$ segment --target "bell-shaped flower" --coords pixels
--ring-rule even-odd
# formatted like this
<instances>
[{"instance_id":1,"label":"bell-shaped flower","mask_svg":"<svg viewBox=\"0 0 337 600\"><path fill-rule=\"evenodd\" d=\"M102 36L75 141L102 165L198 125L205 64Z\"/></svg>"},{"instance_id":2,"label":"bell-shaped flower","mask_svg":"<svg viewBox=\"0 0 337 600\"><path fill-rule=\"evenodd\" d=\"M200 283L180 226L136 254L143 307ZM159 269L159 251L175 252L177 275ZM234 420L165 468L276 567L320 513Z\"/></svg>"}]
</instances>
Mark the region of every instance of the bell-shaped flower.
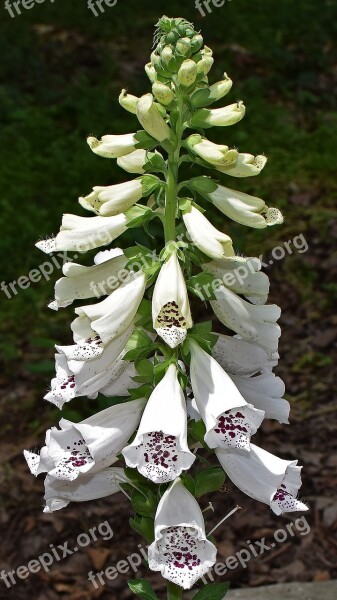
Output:
<instances>
[{"instance_id":1,"label":"bell-shaped flower","mask_svg":"<svg viewBox=\"0 0 337 600\"><path fill-rule=\"evenodd\" d=\"M46 444L42 449L40 455L27 451L23 452L32 473L36 476L44 472L57 479L73 481L82 475L99 471L113 464L117 460L117 456L133 433L138 425L146 403L145 398L132 401L112 406L98 413L79 423L74 423L62 418L59 424L60 430L54 427L46 432Z\"/></svg>"},{"instance_id":2,"label":"bell-shaped flower","mask_svg":"<svg viewBox=\"0 0 337 600\"><path fill-rule=\"evenodd\" d=\"M258 229L262 229L268 226L283 223L283 218L281 212L275 208L268 208L262 199L218 185L216 191L207 194L212 203L225 215L231 219L243 225Z\"/></svg>"},{"instance_id":3,"label":"bell-shaped flower","mask_svg":"<svg viewBox=\"0 0 337 600\"><path fill-rule=\"evenodd\" d=\"M168 139L171 137L172 131L163 118L154 102L152 94L147 94L141 97L137 105L137 116L139 121L147 133L160 142Z\"/></svg>"},{"instance_id":4,"label":"bell-shaped flower","mask_svg":"<svg viewBox=\"0 0 337 600\"><path fill-rule=\"evenodd\" d=\"M190 127L203 128L209 128L215 126L228 126L233 125L240 121L245 115L245 107L242 101L240 101L222 108L214 109L208 109L204 108L199 110L194 113L190 122Z\"/></svg>"},{"instance_id":5,"label":"bell-shaped flower","mask_svg":"<svg viewBox=\"0 0 337 600\"><path fill-rule=\"evenodd\" d=\"M307 506L296 498L301 484L301 467L297 466L298 460L289 461L284 460L252 444L251 451L244 454L236 453L232 451L216 450L218 460L230 479L242 492L251 497L270 506L270 507L277 516L287 512L302 511L308 510Z\"/></svg>"},{"instance_id":6,"label":"bell-shaped flower","mask_svg":"<svg viewBox=\"0 0 337 600\"><path fill-rule=\"evenodd\" d=\"M188 296L184 276L175 251L162 266L155 285L152 301L152 309L153 327L161 338L172 348L174 348L184 341L186 337L188 329L192 327L192 320Z\"/></svg>"},{"instance_id":7,"label":"bell-shaped flower","mask_svg":"<svg viewBox=\"0 0 337 600\"><path fill-rule=\"evenodd\" d=\"M235 293L245 296L248 300L254 304L265 304L268 298L270 284L268 276L260 271L262 265L260 260L254 257L246 258L238 256L226 258L219 260L213 260L202 265L203 270L213 274L225 286Z\"/></svg>"},{"instance_id":8,"label":"bell-shaped flower","mask_svg":"<svg viewBox=\"0 0 337 600\"><path fill-rule=\"evenodd\" d=\"M198 134L190 135L186 142L187 147L195 154L207 162L219 168L232 168L237 164L238 152L225 145L218 145L210 141Z\"/></svg>"},{"instance_id":9,"label":"bell-shaped flower","mask_svg":"<svg viewBox=\"0 0 337 600\"><path fill-rule=\"evenodd\" d=\"M144 476L156 483L163 483L173 480L185 470L189 470L195 459L195 455L189 451L187 440L187 414L184 396L178 380L176 366L171 364L165 375L152 393L144 411L136 436L132 443L123 449L122 453L128 466L135 468Z\"/></svg>"},{"instance_id":10,"label":"bell-shaped flower","mask_svg":"<svg viewBox=\"0 0 337 600\"><path fill-rule=\"evenodd\" d=\"M198 209L191 205L191 207L183 212L183 220L189 235L194 244L203 252L208 256L215 259L222 259L229 256L233 256L234 252L231 238L225 234L216 229Z\"/></svg>"},{"instance_id":11,"label":"bell-shaped flower","mask_svg":"<svg viewBox=\"0 0 337 600\"><path fill-rule=\"evenodd\" d=\"M265 418L274 419L284 424L288 424L289 420L290 406L288 401L283 398L285 391L285 387L284 382L271 371L267 371L258 375L252 376L242 376L229 373L232 380L246 401L261 410L265 411Z\"/></svg>"},{"instance_id":12,"label":"bell-shaped flower","mask_svg":"<svg viewBox=\"0 0 337 600\"><path fill-rule=\"evenodd\" d=\"M214 294L217 299L210 302L217 317L222 323L248 341L254 342L264 347L271 352L277 351L278 346L278 341L282 331L276 321L280 318L281 310L277 305L253 305L246 301L223 285L214 288Z\"/></svg>"},{"instance_id":13,"label":"bell-shaped flower","mask_svg":"<svg viewBox=\"0 0 337 600\"><path fill-rule=\"evenodd\" d=\"M264 412L247 403L231 379L214 358L202 349L194 340L190 343L191 355L191 364L190 373L192 389L197 406L206 427L205 441L210 448L227 448L246 451L250 451L250 437L256 433L264 418Z\"/></svg>"},{"instance_id":14,"label":"bell-shaped flower","mask_svg":"<svg viewBox=\"0 0 337 600\"><path fill-rule=\"evenodd\" d=\"M220 171L229 175L240 178L254 176L259 175L262 170L267 162L267 158L263 155L259 155L255 156L247 153L239 153L235 162L228 167L227 165L220 165L215 168Z\"/></svg>"},{"instance_id":15,"label":"bell-shaped flower","mask_svg":"<svg viewBox=\"0 0 337 600\"><path fill-rule=\"evenodd\" d=\"M127 230L128 218L123 214L110 217L104 217L100 216L92 217L85 217L69 214L64 214L62 221L62 225L59 232L56 237L41 241L36 243L36 247L48 254L58 251L76 251L82 253L99 247L108 245Z\"/></svg>"},{"instance_id":16,"label":"bell-shaped flower","mask_svg":"<svg viewBox=\"0 0 337 600\"><path fill-rule=\"evenodd\" d=\"M264 348L253 343L244 340L236 336L229 336L217 333L218 339L212 349L213 356L226 372L240 376L252 376L259 372L270 371L278 362L277 357L271 357Z\"/></svg>"},{"instance_id":17,"label":"bell-shaped flower","mask_svg":"<svg viewBox=\"0 0 337 600\"><path fill-rule=\"evenodd\" d=\"M204 520L201 510L196 500L184 486L178 477L163 495L159 503L155 519L155 540L148 548L149 568L153 571L159 571L164 578L185 589L190 589L200 578L204 576L215 563L216 559L216 547L207 538Z\"/></svg>"},{"instance_id":18,"label":"bell-shaped flower","mask_svg":"<svg viewBox=\"0 0 337 600\"><path fill-rule=\"evenodd\" d=\"M117 158L128 154L134 151L136 148L137 141L135 137L135 132L130 134L114 135L105 135L99 140L94 137L88 137L87 142L91 150L96 154L102 157L109 158Z\"/></svg>"},{"instance_id":19,"label":"bell-shaped flower","mask_svg":"<svg viewBox=\"0 0 337 600\"><path fill-rule=\"evenodd\" d=\"M64 508L71 502L81 502L94 500L110 496L120 491L120 483L125 481L124 469L111 467L91 475L85 475L73 481L57 479L48 475L45 480L45 500L46 504L44 510L45 513L50 513Z\"/></svg>"},{"instance_id":20,"label":"bell-shaped flower","mask_svg":"<svg viewBox=\"0 0 337 600\"><path fill-rule=\"evenodd\" d=\"M128 362L123 360L126 351L125 347L132 332L133 325L123 333L105 346L101 345L94 346L94 350L90 352L90 347L84 356L84 347L80 345L66 346L55 346L59 353L55 355L56 371L56 376L51 382L51 388L44 398L61 409L65 403L77 397L85 396L96 398L99 392L107 396L121 396L126 395L127 390L136 386L131 378L136 375L133 365L131 370ZM91 345L87 341L87 346ZM110 391L113 393L105 393Z\"/></svg>"},{"instance_id":21,"label":"bell-shaped flower","mask_svg":"<svg viewBox=\"0 0 337 600\"><path fill-rule=\"evenodd\" d=\"M123 89L119 97L119 103L124 109L133 114L137 114L137 104L139 100L139 98L133 95L128 93L127 90Z\"/></svg>"},{"instance_id":22,"label":"bell-shaped flower","mask_svg":"<svg viewBox=\"0 0 337 600\"><path fill-rule=\"evenodd\" d=\"M129 272L125 267L128 261L121 249L113 249L103 252L99 252L95 257L94 262L94 266L87 267L73 262L68 262L63 265L63 272L64 276L57 281L55 287L55 300L48 305L53 310L66 307L72 304L74 300L82 300L94 297L99 298L112 292L121 284Z\"/></svg>"},{"instance_id":23,"label":"bell-shaped flower","mask_svg":"<svg viewBox=\"0 0 337 600\"><path fill-rule=\"evenodd\" d=\"M138 310L139 306L144 294L146 283L146 277L142 271L136 273L130 272L121 285L109 296L104 300L98 303L81 307L75 309L75 313L80 316L72 322L72 328L74 335L74 339L77 344L81 344L98 336L101 343L106 344L118 337L130 327Z\"/></svg>"},{"instance_id":24,"label":"bell-shaped flower","mask_svg":"<svg viewBox=\"0 0 337 600\"><path fill-rule=\"evenodd\" d=\"M141 178L130 181L105 187L95 186L92 191L88 196L79 198L79 202L83 208L93 212L98 215L107 216L114 216L127 210L143 197L143 191Z\"/></svg>"}]
</instances>

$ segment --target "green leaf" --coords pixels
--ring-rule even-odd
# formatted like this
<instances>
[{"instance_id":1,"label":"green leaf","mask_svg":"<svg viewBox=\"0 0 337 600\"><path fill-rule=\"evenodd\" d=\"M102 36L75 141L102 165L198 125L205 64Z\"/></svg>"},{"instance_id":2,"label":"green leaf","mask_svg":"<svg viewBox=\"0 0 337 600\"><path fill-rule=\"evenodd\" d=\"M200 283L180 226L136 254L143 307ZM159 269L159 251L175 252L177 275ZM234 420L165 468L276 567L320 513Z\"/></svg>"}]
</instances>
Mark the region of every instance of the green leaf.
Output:
<instances>
[{"instance_id":1,"label":"green leaf","mask_svg":"<svg viewBox=\"0 0 337 600\"><path fill-rule=\"evenodd\" d=\"M158 144L158 142L144 130L140 130L135 134L134 138L136 139L137 143L135 146L136 149L138 149L153 150Z\"/></svg>"},{"instance_id":2,"label":"green leaf","mask_svg":"<svg viewBox=\"0 0 337 600\"><path fill-rule=\"evenodd\" d=\"M148 543L152 543L154 539L154 523L153 519L137 515L129 520L131 528L141 535Z\"/></svg>"},{"instance_id":3,"label":"green leaf","mask_svg":"<svg viewBox=\"0 0 337 600\"><path fill-rule=\"evenodd\" d=\"M194 496L195 494L195 482L192 476L187 473L183 473L181 476L182 482L183 480L184 485L189 492Z\"/></svg>"},{"instance_id":4,"label":"green leaf","mask_svg":"<svg viewBox=\"0 0 337 600\"><path fill-rule=\"evenodd\" d=\"M131 499L132 505L136 513L144 517L149 517L154 519L157 507L158 502L157 498L157 494L147 490L146 494L143 494L137 490L134 490Z\"/></svg>"},{"instance_id":5,"label":"green leaf","mask_svg":"<svg viewBox=\"0 0 337 600\"><path fill-rule=\"evenodd\" d=\"M201 108L210 105L214 101L210 96L211 92L209 88L208 87L197 90L192 96L191 99L191 103L194 108Z\"/></svg>"},{"instance_id":6,"label":"green leaf","mask_svg":"<svg viewBox=\"0 0 337 600\"><path fill-rule=\"evenodd\" d=\"M179 199L179 209L182 211L190 211L192 204L192 202L190 198L181 198L183 199Z\"/></svg>"},{"instance_id":7,"label":"green leaf","mask_svg":"<svg viewBox=\"0 0 337 600\"><path fill-rule=\"evenodd\" d=\"M135 360L134 356L137 357L137 351L141 349L146 350L144 349L149 349L149 350L153 348L153 342L150 337L146 334L144 330L140 328L136 328L131 335L126 345L126 353L124 356L124 360ZM136 354L133 352L136 351Z\"/></svg>"},{"instance_id":8,"label":"green leaf","mask_svg":"<svg viewBox=\"0 0 337 600\"><path fill-rule=\"evenodd\" d=\"M219 280L213 275L207 272L203 272L190 278L187 286L190 291L199 298L204 301L216 300L214 289L214 282Z\"/></svg>"},{"instance_id":9,"label":"green leaf","mask_svg":"<svg viewBox=\"0 0 337 600\"><path fill-rule=\"evenodd\" d=\"M131 399L134 400L141 398L146 398L147 400L150 396L153 390L152 386L148 385L143 385L136 388L129 389L128 391Z\"/></svg>"},{"instance_id":10,"label":"green leaf","mask_svg":"<svg viewBox=\"0 0 337 600\"><path fill-rule=\"evenodd\" d=\"M143 579L138 580L132 580L127 583L132 592L142 600L158 600L158 596L154 593L150 584L150 583Z\"/></svg>"},{"instance_id":11,"label":"green leaf","mask_svg":"<svg viewBox=\"0 0 337 600\"><path fill-rule=\"evenodd\" d=\"M229 588L229 583L213 583L207 585L196 594L193 598L193 600L222 600L226 594Z\"/></svg>"},{"instance_id":12,"label":"green leaf","mask_svg":"<svg viewBox=\"0 0 337 600\"><path fill-rule=\"evenodd\" d=\"M204 423L201 418L199 421L191 421L192 425L189 425L189 428L191 436L197 441L203 444L204 444L204 437L206 433L206 428Z\"/></svg>"},{"instance_id":13,"label":"green leaf","mask_svg":"<svg viewBox=\"0 0 337 600\"><path fill-rule=\"evenodd\" d=\"M217 491L223 486L226 478L225 474L222 468L218 466L214 466L199 472L196 476L195 483L195 494L197 498L209 493Z\"/></svg>"}]
</instances>

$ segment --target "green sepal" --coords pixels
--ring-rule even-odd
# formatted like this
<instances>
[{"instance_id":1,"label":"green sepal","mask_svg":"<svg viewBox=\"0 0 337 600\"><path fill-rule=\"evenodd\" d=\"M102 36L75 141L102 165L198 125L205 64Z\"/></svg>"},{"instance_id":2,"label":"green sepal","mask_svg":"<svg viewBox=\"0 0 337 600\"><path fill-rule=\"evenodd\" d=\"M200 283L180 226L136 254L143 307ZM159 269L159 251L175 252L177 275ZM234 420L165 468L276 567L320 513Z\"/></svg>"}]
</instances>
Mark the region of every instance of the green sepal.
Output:
<instances>
[{"instance_id":1,"label":"green sepal","mask_svg":"<svg viewBox=\"0 0 337 600\"><path fill-rule=\"evenodd\" d=\"M161 154L157 153L153 153L151 152L147 154L147 161L144 166L143 168L145 172L162 172L164 175L166 172L166 163L164 159Z\"/></svg>"},{"instance_id":2,"label":"green sepal","mask_svg":"<svg viewBox=\"0 0 337 600\"><path fill-rule=\"evenodd\" d=\"M153 377L153 371L154 369L153 364L150 360L145 358L141 358L141 359L135 362L135 366L136 370L139 375L133 378L136 382L145 383L149 382L152 383Z\"/></svg>"},{"instance_id":3,"label":"green sepal","mask_svg":"<svg viewBox=\"0 0 337 600\"><path fill-rule=\"evenodd\" d=\"M215 294L213 287L213 282L218 280L215 276L211 274L206 272L202 272L190 278L187 284L187 288L196 296L200 299L205 301L217 300Z\"/></svg>"},{"instance_id":4,"label":"green sepal","mask_svg":"<svg viewBox=\"0 0 337 600\"><path fill-rule=\"evenodd\" d=\"M201 176L190 179L188 186L189 188L198 192L204 196L213 192L218 188L218 184L211 177L205 176Z\"/></svg>"},{"instance_id":5,"label":"green sepal","mask_svg":"<svg viewBox=\"0 0 337 600\"><path fill-rule=\"evenodd\" d=\"M189 244L188 248L187 249L187 254L190 259L195 265L200 267L202 265L212 260L210 257L205 254L198 248L193 244Z\"/></svg>"},{"instance_id":6,"label":"green sepal","mask_svg":"<svg viewBox=\"0 0 337 600\"><path fill-rule=\"evenodd\" d=\"M154 523L153 519L152 519L138 515L135 515L135 517L131 517L129 521L131 527L135 531L141 535L148 543L152 543L154 539Z\"/></svg>"},{"instance_id":7,"label":"green sepal","mask_svg":"<svg viewBox=\"0 0 337 600\"><path fill-rule=\"evenodd\" d=\"M153 389L152 386L144 384L136 388L129 389L128 391L131 399L134 400L142 398L148 399L152 393Z\"/></svg>"},{"instance_id":8,"label":"green sepal","mask_svg":"<svg viewBox=\"0 0 337 600\"><path fill-rule=\"evenodd\" d=\"M207 585L198 592L193 598L193 600L222 600L228 591L230 583L213 583Z\"/></svg>"},{"instance_id":9,"label":"green sepal","mask_svg":"<svg viewBox=\"0 0 337 600\"><path fill-rule=\"evenodd\" d=\"M142 328L136 328L131 335L126 345L126 352L123 359L127 361L134 361L140 358L140 354L141 355L145 356L154 350L154 344L152 340L145 332Z\"/></svg>"},{"instance_id":10,"label":"green sepal","mask_svg":"<svg viewBox=\"0 0 337 600\"><path fill-rule=\"evenodd\" d=\"M142 600L159 600L157 595L154 592L149 582L143 579L137 580L132 580L127 583L131 591Z\"/></svg>"},{"instance_id":11,"label":"green sepal","mask_svg":"<svg viewBox=\"0 0 337 600\"><path fill-rule=\"evenodd\" d=\"M137 327L145 327L145 329L150 328L152 331L152 306L150 301L145 298L143 298L138 309L137 316L137 322L136 320Z\"/></svg>"},{"instance_id":12,"label":"green sepal","mask_svg":"<svg viewBox=\"0 0 337 600\"><path fill-rule=\"evenodd\" d=\"M153 211L149 208L139 204L136 204L133 206L124 213L128 221L126 226L129 228L136 228L141 226L145 223L149 221L154 215Z\"/></svg>"},{"instance_id":13,"label":"green sepal","mask_svg":"<svg viewBox=\"0 0 337 600\"><path fill-rule=\"evenodd\" d=\"M220 466L213 466L209 468L199 472L196 476L195 481L195 496L199 498L204 495L209 493L218 491L224 484L226 477L225 473Z\"/></svg>"},{"instance_id":14,"label":"green sepal","mask_svg":"<svg viewBox=\"0 0 337 600\"><path fill-rule=\"evenodd\" d=\"M134 139L138 142L135 146L136 149L139 149L152 150L158 146L158 141L151 136L144 130L140 130L134 135Z\"/></svg>"},{"instance_id":15,"label":"green sepal","mask_svg":"<svg viewBox=\"0 0 337 600\"><path fill-rule=\"evenodd\" d=\"M154 370L154 381L155 385L158 385L159 383L163 378L167 370L171 364L175 364L175 362L176 362L174 358L169 358L163 361L155 363L153 370Z\"/></svg>"},{"instance_id":16,"label":"green sepal","mask_svg":"<svg viewBox=\"0 0 337 600\"><path fill-rule=\"evenodd\" d=\"M143 197L147 197L153 193L159 186L163 185L163 183L157 176L149 174L145 174L147 175L143 175L139 178L141 181L143 193Z\"/></svg>"},{"instance_id":17,"label":"green sepal","mask_svg":"<svg viewBox=\"0 0 337 600\"><path fill-rule=\"evenodd\" d=\"M191 103L194 108L202 108L208 106L214 102L214 99L211 98L211 91L207 86L206 88L198 89L191 97Z\"/></svg>"}]
</instances>

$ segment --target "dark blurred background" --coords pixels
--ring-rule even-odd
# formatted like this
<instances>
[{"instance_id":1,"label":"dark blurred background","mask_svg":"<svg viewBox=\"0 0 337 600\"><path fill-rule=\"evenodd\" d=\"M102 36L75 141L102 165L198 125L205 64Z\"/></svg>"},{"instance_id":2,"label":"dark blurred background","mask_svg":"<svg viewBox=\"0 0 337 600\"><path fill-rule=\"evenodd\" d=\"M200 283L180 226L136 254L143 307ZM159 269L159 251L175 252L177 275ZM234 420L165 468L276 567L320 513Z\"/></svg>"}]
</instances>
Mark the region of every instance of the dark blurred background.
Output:
<instances>
[{"instance_id":1,"label":"dark blurred background","mask_svg":"<svg viewBox=\"0 0 337 600\"><path fill-rule=\"evenodd\" d=\"M305 465L303 493L313 508L308 518L315 533L309 537L294 540L286 550L264 562L252 561L247 570L231 574L233 585L268 583L286 580L324 580L337 575L336 544L329 534L336 525L336 417L337 405L333 364L336 355L337 317L334 310L337 297L337 206L336 159L337 137L337 5L335 0L254 0L232 0L203 17L192 2L133 0L121 0L96 18L84 1L46 0L12 18L2 4L0 11L0 131L2 154L0 165L1 196L0 282L12 283L40 266L47 258L33 246L38 239L58 231L63 211L85 215L76 198L89 192L93 186L124 182L128 177L114 162L94 156L87 147L86 136L136 131L136 118L120 108L117 98L122 87L139 96L151 89L143 68L149 57L155 23L162 14L185 17L202 30L206 44L214 49L215 63L210 76L213 83L226 71L235 82L226 104L242 98L248 108L245 120L233 128L209 133L211 139L253 153L265 153L270 159L261 176L247 180L227 181L227 185L263 197L270 206L278 206L285 214L284 226L260 232L229 224L213 214L214 224L232 234L237 252L268 257L273 249L302 234L308 245L307 253L295 250L266 270L272 281L271 300L283 306L280 375L285 379L293 413L291 429L271 422L265 426L260 443L285 457L298 456ZM0 411L3 441L0 476L0 523L3 528L3 568L9 570L48 550L48 543L66 540L111 515L116 540L99 544L55 567L50 575L34 575L8 591L0 580L0 598L44 600L129 597L125 589L126 575L95 594L85 578L88 568L123 558L141 541L127 526L129 510L122 498L76 506L52 517L41 516L42 482L32 480L20 455L23 447L41 445L46 427L56 423L60 414L41 399L53 373L53 343L68 341L72 310L55 314L45 309L60 271L56 267L48 284L44 279L9 296L0 288ZM243 541L267 528L273 531L277 521L266 509L237 496L245 510L218 533L223 556L237 549ZM65 416L79 419L101 405L79 399L66 409ZM234 504L232 492L221 499L219 517ZM122 244L132 239L128 233Z\"/></svg>"}]
</instances>

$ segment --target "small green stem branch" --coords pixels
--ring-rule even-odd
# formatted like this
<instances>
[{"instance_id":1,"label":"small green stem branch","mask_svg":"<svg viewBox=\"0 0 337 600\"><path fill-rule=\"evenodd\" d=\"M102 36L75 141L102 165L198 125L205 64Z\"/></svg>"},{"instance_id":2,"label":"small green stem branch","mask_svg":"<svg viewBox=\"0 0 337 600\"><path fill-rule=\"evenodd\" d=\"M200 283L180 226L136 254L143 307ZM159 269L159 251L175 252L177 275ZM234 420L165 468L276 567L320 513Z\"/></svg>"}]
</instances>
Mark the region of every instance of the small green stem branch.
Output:
<instances>
[{"instance_id":1,"label":"small green stem branch","mask_svg":"<svg viewBox=\"0 0 337 600\"><path fill-rule=\"evenodd\" d=\"M181 600L182 596L182 589L178 586L174 584L169 582L167 588L167 600Z\"/></svg>"},{"instance_id":2,"label":"small green stem branch","mask_svg":"<svg viewBox=\"0 0 337 600\"><path fill-rule=\"evenodd\" d=\"M178 106L179 116L177 122L176 128L177 146L173 152L169 153L168 162L167 183L165 209L165 222L164 226L165 238L165 244L176 240L176 230L175 226L177 207L178 183L178 177L181 145L183 130L183 101L178 97Z\"/></svg>"}]
</instances>

